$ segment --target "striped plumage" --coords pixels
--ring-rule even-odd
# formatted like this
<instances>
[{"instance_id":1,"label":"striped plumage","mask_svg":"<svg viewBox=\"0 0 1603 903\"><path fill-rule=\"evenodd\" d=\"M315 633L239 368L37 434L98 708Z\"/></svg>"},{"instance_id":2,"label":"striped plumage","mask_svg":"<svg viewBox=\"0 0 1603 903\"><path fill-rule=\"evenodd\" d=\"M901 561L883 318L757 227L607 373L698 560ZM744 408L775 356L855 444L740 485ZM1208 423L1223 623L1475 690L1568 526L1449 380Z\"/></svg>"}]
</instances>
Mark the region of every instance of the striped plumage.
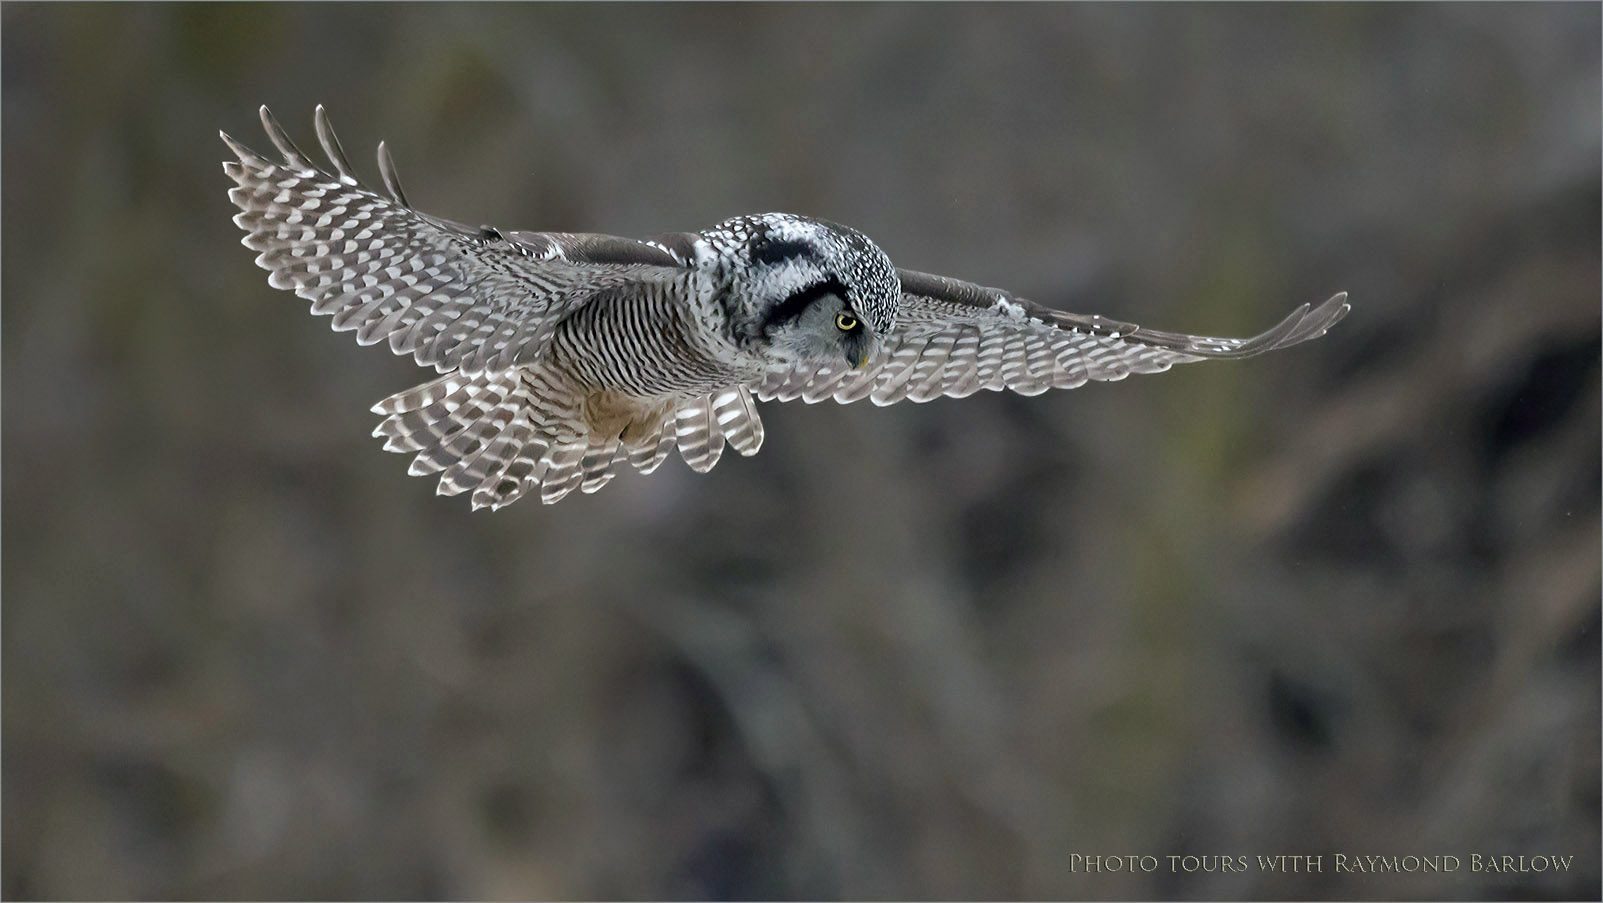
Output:
<instances>
[{"instance_id":1,"label":"striped plumage","mask_svg":"<svg viewBox=\"0 0 1603 903\"><path fill-rule=\"evenodd\" d=\"M412 474L437 474L441 494L471 493L473 507L501 507L536 489L543 502L601 488L625 462L649 474L675 449L697 471L711 470L727 446L746 456L760 448L764 431L753 400L920 401L989 389L1034 394L1210 358L1242 358L1316 338L1348 312L1343 293L1310 310L1305 304L1268 332L1251 339L1217 339L1156 331L1106 319L1051 310L994 289L897 268L871 240L844 226L787 214L738 217L701 232L667 234L643 241L594 234L523 232L473 227L421 213L408 205L385 145L378 145L382 195L358 180L320 106L315 131L333 170L322 170L296 147L264 107L260 118L280 157L271 160L222 135L238 159L225 163L239 225L274 287L292 290L364 345L382 341L443 375L376 404L385 449L413 454Z\"/></svg>"}]
</instances>

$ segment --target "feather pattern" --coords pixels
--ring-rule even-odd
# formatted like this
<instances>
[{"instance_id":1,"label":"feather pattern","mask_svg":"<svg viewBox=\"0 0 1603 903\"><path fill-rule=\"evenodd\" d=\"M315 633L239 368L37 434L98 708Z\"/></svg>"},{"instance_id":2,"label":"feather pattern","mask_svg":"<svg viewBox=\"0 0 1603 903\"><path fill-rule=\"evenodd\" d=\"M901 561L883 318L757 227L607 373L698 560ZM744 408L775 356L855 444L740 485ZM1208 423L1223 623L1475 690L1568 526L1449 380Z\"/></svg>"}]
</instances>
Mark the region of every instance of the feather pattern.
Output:
<instances>
[{"instance_id":1,"label":"feather pattern","mask_svg":"<svg viewBox=\"0 0 1603 903\"><path fill-rule=\"evenodd\" d=\"M742 456L753 456L760 449L764 436L764 428L746 387L734 386L711 397L712 412L718 428L731 446Z\"/></svg>"},{"instance_id":2,"label":"feather pattern","mask_svg":"<svg viewBox=\"0 0 1603 903\"><path fill-rule=\"evenodd\" d=\"M238 160L223 164L236 185L228 194L240 211L234 218L274 287L291 290L311 302L312 313L331 316L335 331L356 331L360 345L388 341L393 352L412 355L419 364L471 374L537 361L561 317L603 289L655 280L685 269L678 258L660 246L614 237L520 232L510 239L493 229L475 229L411 209L387 147L381 143L377 159L387 197L367 189L357 178L322 107L316 114L317 137L334 173L317 168L263 106L261 122L281 159L265 158L225 134L221 135Z\"/></svg>"},{"instance_id":3,"label":"feather pattern","mask_svg":"<svg viewBox=\"0 0 1603 903\"><path fill-rule=\"evenodd\" d=\"M867 397L882 405L904 400L923 402L942 396L963 397L981 389L1035 395L1053 388L1074 388L1090 380L1117 381L1133 373L1158 373L1176 364L1211 359L1240 359L1318 338L1350 310L1343 292L1315 307L1301 306L1270 330L1251 338L1218 338L1159 331L1101 317L1067 313L1046 308L1003 291L901 269L902 301L897 330L887 337L878 358L861 372L848 371L836 363L775 368L752 385L758 399L851 402Z\"/></svg>"},{"instance_id":4,"label":"feather pattern","mask_svg":"<svg viewBox=\"0 0 1603 903\"><path fill-rule=\"evenodd\" d=\"M670 419L665 417L658 421L652 433L629 453L629 462L643 474L651 474L665 460L676 446L677 439L675 430L670 428Z\"/></svg>"},{"instance_id":5,"label":"feather pattern","mask_svg":"<svg viewBox=\"0 0 1603 903\"><path fill-rule=\"evenodd\" d=\"M690 400L679 407L675 414L675 433L677 446L686 463L696 472L704 473L711 470L720 458L725 445L725 436L719 428L707 395Z\"/></svg>"},{"instance_id":6,"label":"feather pattern","mask_svg":"<svg viewBox=\"0 0 1603 903\"><path fill-rule=\"evenodd\" d=\"M260 123L277 154L263 155L222 134L234 158L224 163L238 225L273 287L293 291L361 345L383 344L442 375L375 404L385 450L412 456L409 473L435 476L440 495L469 494L474 508L499 508L532 494L547 503L603 488L625 464L650 474L676 449L693 471L709 472L729 445L742 455L756 454L765 438L756 400L890 404L1003 390L1032 395L1208 359L1243 358L1317 338L1349 312L1344 292L1313 308L1305 305L1259 336L1239 340L1163 332L1097 316L1052 310L997 289L899 268L867 237L844 226L789 214L741 215L697 233L665 233L644 241L593 233L537 232L476 228L419 212L409 202L387 143L377 144L378 190L362 183L320 105L313 124L326 165L308 158L264 106Z\"/></svg>"}]
</instances>

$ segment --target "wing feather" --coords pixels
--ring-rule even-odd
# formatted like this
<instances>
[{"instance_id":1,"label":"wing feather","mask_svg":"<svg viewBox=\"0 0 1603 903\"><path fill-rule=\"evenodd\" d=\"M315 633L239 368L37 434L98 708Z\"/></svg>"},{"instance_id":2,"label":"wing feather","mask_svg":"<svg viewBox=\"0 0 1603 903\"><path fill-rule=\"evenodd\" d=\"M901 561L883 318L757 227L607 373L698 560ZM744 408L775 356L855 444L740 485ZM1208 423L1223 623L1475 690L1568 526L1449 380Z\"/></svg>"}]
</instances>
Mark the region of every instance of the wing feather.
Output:
<instances>
[{"instance_id":1,"label":"wing feather","mask_svg":"<svg viewBox=\"0 0 1603 903\"><path fill-rule=\"evenodd\" d=\"M666 236L654 243L594 234L515 232L473 228L419 212L409 205L387 145L380 143L377 157L385 196L360 183L322 106L314 116L318 141L333 172L319 168L299 149L266 107L259 110L263 128L280 158L264 157L225 134L221 136L236 158L223 166L236 185L228 194L240 212L234 217L274 287L290 290L309 301L313 314L332 315L336 331L355 331L359 345L386 341L396 354L411 354L419 364L476 373L535 361L546 348L558 322L600 291L628 283L682 277L694 244L683 236Z\"/></svg>"},{"instance_id":2,"label":"wing feather","mask_svg":"<svg viewBox=\"0 0 1603 903\"><path fill-rule=\"evenodd\" d=\"M1154 330L1096 315L1083 315L1049 309L999 290L934 275L901 270L902 302L896 330L885 339L875 361L863 371L847 371L837 364L781 368L768 373L751 387L759 399L851 402L868 396L878 405L909 399L920 403L940 396L963 397L981 389L1008 390L1032 396L1053 388L1075 388L1090 380L1118 381L1133 373L1163 372L1175 364L1210 359L1239 359L1294 345L1321 336L1351 310L1343 292L1314 307L1302 305L1269 330L1250 338L1220 338Z\"/></svg>"}]
</instances>

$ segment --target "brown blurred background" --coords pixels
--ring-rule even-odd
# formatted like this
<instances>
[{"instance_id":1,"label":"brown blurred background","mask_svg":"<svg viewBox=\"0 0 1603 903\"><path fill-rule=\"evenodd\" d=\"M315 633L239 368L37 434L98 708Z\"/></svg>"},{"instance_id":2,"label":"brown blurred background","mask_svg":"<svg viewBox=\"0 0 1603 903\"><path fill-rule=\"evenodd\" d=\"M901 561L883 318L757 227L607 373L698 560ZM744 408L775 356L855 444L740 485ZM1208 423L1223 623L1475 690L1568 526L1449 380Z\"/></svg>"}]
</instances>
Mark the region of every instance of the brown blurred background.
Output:
<instances>
[{"instance_id":1,"label":"brown blurred background","mask_svg":"<svg viewBox=\"0 0 1603 903\"><path fill-rule=\"evenodd\" d=\"M1599 9L1596 5L848 6L8 5L3 9L4 893L7 898L874 897L1597 897L1599 886ZM1007 287L1046 303L1178 330L1244 335L1345 288L1356 309L1329 337L1290 352L1029 398L991 394L918 406L765 406L766 447L699 477L675 460L649 479L627 473L598 495L474 516L378 448L368 404L427 375L379 349L362 349L266 283L231 223L219 127L264 149L254 109L267 102L305 146L321 101L365 173L378 138L390 141L414 204L468 223L642 235L769 209L819 215L863 228L902 265ZM1084 874L1071 854L1326 854L1326 874ZM1331 875L1333 852L1461 855L1457 874ZM1573 854L1568 873L1470 874L1468 854Z\"/></svg>"}]
</instances>

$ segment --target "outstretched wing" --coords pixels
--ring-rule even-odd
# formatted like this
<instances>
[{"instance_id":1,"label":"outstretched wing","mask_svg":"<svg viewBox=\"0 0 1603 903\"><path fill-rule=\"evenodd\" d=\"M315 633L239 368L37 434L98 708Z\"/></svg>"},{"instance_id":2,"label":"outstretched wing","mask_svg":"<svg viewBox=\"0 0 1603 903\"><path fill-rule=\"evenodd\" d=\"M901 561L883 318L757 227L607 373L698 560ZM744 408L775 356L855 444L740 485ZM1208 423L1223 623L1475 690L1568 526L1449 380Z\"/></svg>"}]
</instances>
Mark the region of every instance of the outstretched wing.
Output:
<instances>
[{"instance_id":1,"label":"outstretched wing","mask_svg":"<svg viewBox=\"0 0 1603 903\"><path fill-rule=\"evenodd\" d=\"M981 389L1014 391L1031 396L1053 388L1075 388L1090 380L1114 381L1133 373L1161 372L1176 364L1208 359L1245 358L1319 337L1350 310L1343 292L1316 307L1300 306L1272 329L1252 338L1215 338L1159 331L1101 317L1052 310L1002 291L930 274L899 270L903 296L898 322L873 362L858 371L842 364L774 370L754 386L759 399L852 402L866 397L883 406L906 399L921 403L941 396L964 397Z\"/></svg>"},{"instance_id":2,"label":"outstretched wing","mask_svg":"<svg viewBox=\"0 0 1603 903\"><path fill-rule=\"evenodd\" d=\"M311 302L313 314L332 315L335 331L355 330L361 345L387 340L395 353L413 355L419 364L469 373L500 370L539 357L561 319L597 292L624 283L682 276L691 254L690 235L671 235L650 242L593 234L508 232L467 226L417 212L407 203L385 144L378 144L378 164L388 197L368 189L355 176L321 106L316 109L317 136L334 172L324 171L300 152L264 105L260 120L282 159L264 158L225 134L221 136L238 158L223 165L237 184L228 195L241 212L234 217L274 287L288 289Z\"/></svg>"}]
</instances>

